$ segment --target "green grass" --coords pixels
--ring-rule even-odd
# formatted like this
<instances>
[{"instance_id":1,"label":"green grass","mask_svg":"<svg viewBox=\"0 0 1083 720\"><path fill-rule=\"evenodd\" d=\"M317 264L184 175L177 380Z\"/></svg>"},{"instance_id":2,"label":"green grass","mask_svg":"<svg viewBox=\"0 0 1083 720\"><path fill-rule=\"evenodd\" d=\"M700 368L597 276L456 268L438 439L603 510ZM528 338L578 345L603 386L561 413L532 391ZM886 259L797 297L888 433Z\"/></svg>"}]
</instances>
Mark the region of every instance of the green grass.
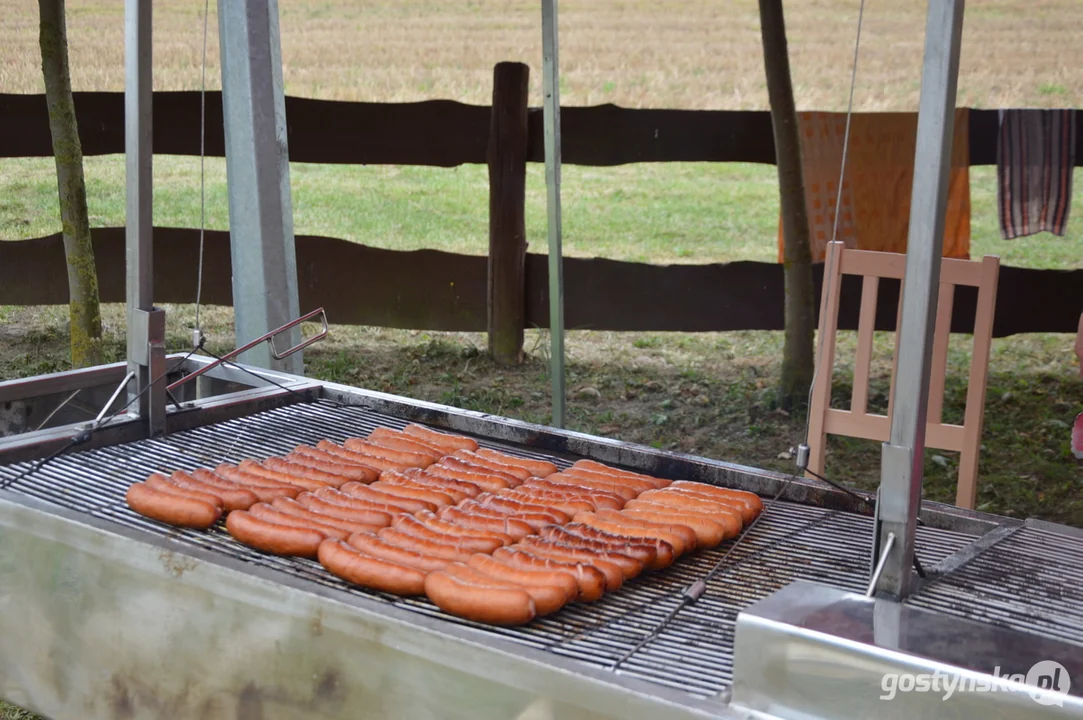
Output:
<instances>
[{"instance_id":1,"label":"green grass","mask_svg":"<svg viewBox=\"0 0 1083 720\"><path fill-rule=\"evenodd\" d=\"M778 205L776 171L773 166L746 164L676 163L599 168L567 166L562 173L565 254L662 263L701 263L749 260L776 261ZM296 233L338 237L378 247L401 249L433 248L480 255L487 251L488 180L485 166L465 166L453 169L387 166L357 167L293 163L291 173ZM1046 234L1010 241L1000 240L996 214L995 167L972 168L972 257L999 254L1004 264L1027 267L1064 268L1083 267L1083 223L1073 222L1063 239ZM24 239L60 231L52 159L0 159L0 239ZM199 227L199 159L166 156L155 158L155 223L162 226ZM90 218L95 226L121 226L124 221L124 171L122 157L86 158ZM529 166L526 213L528 241L532 252L547 252L544 174L541 164ZM207 159L206 214L209 229L228 229L228 209L224 160ZM1075 208L1083 207L1083 183L1074 184Z\"/></svg>"}]
</instances>

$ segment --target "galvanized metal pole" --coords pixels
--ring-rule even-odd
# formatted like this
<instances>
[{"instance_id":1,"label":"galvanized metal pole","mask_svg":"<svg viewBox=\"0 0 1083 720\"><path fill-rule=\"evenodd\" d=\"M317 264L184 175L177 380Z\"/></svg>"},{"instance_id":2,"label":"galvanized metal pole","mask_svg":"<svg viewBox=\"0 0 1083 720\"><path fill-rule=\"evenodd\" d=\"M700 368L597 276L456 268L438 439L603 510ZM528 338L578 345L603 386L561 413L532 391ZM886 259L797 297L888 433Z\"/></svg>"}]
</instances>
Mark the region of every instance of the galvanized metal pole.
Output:
<instances>
[{"instance_id":1,"label":"galvanized metal pole","mask_svg":"<svg viewBox=\"0 0 1083 720\"><path fill-rule=\"evenodd\" d=\"M913 187L909 224L906 271L903 288L901 322L897 351L898 367L894 390L890 440L883 445L879 516L880 520L878 545L883 547L890 532L896 536L876 589L899 600L910 594L916 522L921 500L927 410L934 322L936 316L944 230L964 6L964 0L928 0L926 40L919 108Z\"/></svg>"},{"instance_id":2,"label":"galvanized metal pole","mask_svg":"<svg viewBox=\"0 0 1083 720\"><path fill-rule=\"evenodd\" d=\"M139 396L135 411L147 422L149 436L163 434L165 425L165 363L164 344L165 324L164 311L155 309L153 303L152 77L152 3L148 0L127 0L125 8L125 72L126 246L126 291L128 323L127 348L129 371L134 373L136 382L129 386L129 403ZM146 389L156 379L161 379L151 390Z\"/></svg>"},{"instance_id":3,"label":"galvanized metal pole","mask_svg":"<svg viewBox=\"0 0 1083 720\"><path fill-rule=\"evenodd\" d=\"M543 60L543 116L548 218L548 255L550 308L549 319L551 341L550 364L552 399L552 425L563 429L565 423L564 312L562 249L562 228L560 190L560 172L561 162L558 42L558 19L557 0L542 0Z\"/></svg>"},{"instance_id":4,"label":"galvanized metal pole","mask_svg":"<svg viewBox=\"0 0 1083 720\"><path fill-rule=\"evenodd\" d=\"M218 14L222 69L223 105L228 184L236 342L237 347L300 316L290 181L277 0L218 0ZM301 352L276 361L265 343L243 354L240 361L261 367L303 375ZM282 343L292 347L301 341L300 328L295 328Z\"/></svg>"}]
</instances>

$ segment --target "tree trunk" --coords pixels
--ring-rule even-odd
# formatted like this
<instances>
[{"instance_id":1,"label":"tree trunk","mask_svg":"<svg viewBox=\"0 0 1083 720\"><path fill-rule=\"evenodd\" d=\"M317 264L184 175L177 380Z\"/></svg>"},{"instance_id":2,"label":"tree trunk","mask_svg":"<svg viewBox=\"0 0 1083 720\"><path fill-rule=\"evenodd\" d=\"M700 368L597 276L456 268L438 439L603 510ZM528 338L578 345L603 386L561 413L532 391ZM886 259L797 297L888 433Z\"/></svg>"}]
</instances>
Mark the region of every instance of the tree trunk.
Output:
<instances>
[{"instance_id":1,"label":"tree trunk","mask_svg":"<svg viewBox=\"0 0 1083 720\"><path fill-rule=\"evenodd\" d=\"M772 119L779 179L784 246L785 330L784 354L778 396L780 406L789 409L806 405L814 371L814 356L813 349L815 300L812 274L809 229L802 171L800 139L789 64L782 0L759 0L759 4L766 76Z\"/></svg>"},{"instance_id":2,"label":"tree trunk","mask_svg":"<svg viewBox=\"0 0 1083 720\"><path fill-rule=\"evenodd\" d=\"M70 337L73 368L98 364L102 361L101 342L101 325L97 276L89 224L82 154L72 94L68 58L64 0L39 0L40 20L39 39L53 150L56 164L59 200L70 297Z\"/></svg>"}]
</instances>

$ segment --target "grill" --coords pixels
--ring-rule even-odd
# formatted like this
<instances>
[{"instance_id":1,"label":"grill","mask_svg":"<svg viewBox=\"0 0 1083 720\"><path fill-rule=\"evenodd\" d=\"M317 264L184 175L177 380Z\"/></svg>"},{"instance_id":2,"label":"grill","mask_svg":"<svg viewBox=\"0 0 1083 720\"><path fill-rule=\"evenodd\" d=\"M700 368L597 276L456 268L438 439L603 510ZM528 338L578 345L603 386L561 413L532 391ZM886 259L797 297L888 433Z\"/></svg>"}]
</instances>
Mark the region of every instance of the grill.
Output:
<instances>
[{"instance_id":1,"label":"grill","mask_svg":"<svg viewBox=\"0 0 1083 720\"><path fill-rule=\"evenodd\" d=\"M1083 646L1083 537L1042 527L1043 523L1028 522L957 569L945 575L907 600L913 605L1010 629L1057 639Z\"/></svg>"},{"instance_id":2,"label":"grill","mask_svg":"<svg viewBox=\"0 0 1083 720\"><path fill-rule=\"evenodd\" d=\"M285 453L297 444L365 435L378 426L402 428L407 420L353 405L345 407L325 401L287 406L147 440L66 454L10 486L11 491L168 539L177 547L201 548L309 582L387 603L447 623L470 626L486 635L604 670L652 633L678 603L681 591L711 568L732 544L684 558L663 572L646 574L626 584L620 591L589 605L575 604L522 628L500 628L478 625L443 614L425 599L403 599L346 585L312 561L271 556L251 550L233 540L222 528L201 532L168 528L130 512L123 498L128 486L156 470L191 469L249 457L261 458ZM681 611L675 619L614 672L704 698L725 692L733 681L734 629L737 612L800 578L861 592L868 582L872 519L857 514L779 500L748 535L697 603ZM918 530L918 554L925 568L932 568L972 543L979 535L926 527ZM546 458L565 468L576 457L537 452L528 447L476 436L480 445L527 457ZM954 605L963 589L950 580L928 589L922 601ZM24 463L0 467L0 480L13 478L29 465ZM986 572L976 565L973 573Z\"/></svg>"}]
</instances>

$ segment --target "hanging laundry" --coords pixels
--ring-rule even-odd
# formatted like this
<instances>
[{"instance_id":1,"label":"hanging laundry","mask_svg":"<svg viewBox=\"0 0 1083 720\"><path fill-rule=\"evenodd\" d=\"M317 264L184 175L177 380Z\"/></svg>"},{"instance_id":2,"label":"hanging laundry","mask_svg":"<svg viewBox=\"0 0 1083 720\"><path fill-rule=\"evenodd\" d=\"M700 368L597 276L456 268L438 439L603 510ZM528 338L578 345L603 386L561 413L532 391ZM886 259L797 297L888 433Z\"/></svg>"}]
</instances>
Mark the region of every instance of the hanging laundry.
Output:
<instances>
[{"instance_id":1,"label":"hanging laundry","mask_svg":"<svg viewBox=\"0 0 1083 720\"><path fill-rule=\"evenodd\" d=\"M861 113L852 115L846 173L843 182L837 238L849 248L906 253L917 130L917 113ZM846 118L844 113L803 112L798 114L802 145L802 160L813 262L822 262L834 229L837 188L842 160ZM960 107L956 111L950 169L943 256L970 259L969 109ZM783 232L780 220L777 240L779 262L783 261Z\"/></svg>"},{"instance_id":2,"label":"hanging laundry","mask_svg":"<svg viewBox=\"0 0 1083 720\"><path fill-rule=\"evenodd\" d=\"M998 185L997 196L1002 238L1011 239L1046 232L1063 237L1069 215L1076 150L1076 110L1013 109L1000 111L997 156Z\"/></svg>"}]
</instances>

